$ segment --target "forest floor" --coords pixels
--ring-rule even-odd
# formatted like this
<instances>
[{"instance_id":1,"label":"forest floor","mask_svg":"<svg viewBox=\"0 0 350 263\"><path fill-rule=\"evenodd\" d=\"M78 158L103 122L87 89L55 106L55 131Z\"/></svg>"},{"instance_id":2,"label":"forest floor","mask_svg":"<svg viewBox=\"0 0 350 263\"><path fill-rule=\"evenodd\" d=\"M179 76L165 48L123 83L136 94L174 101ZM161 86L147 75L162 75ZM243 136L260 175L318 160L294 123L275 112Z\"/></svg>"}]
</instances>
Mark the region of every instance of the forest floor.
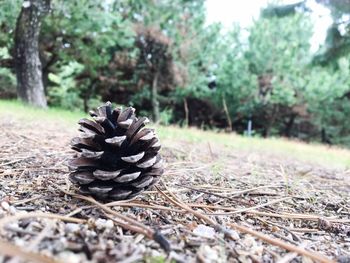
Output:
<instances>
[{"instance_id":1,"label":"forest floor","mask_svg":"<svg viewBox=\"0 0 350 263\"><path fill-rule=\"evenodd\" d=\"M278 139L247 138L239 136L172 127L157 127L163 144L162 154L166 162L166 171L160 184L155 188L130 201L102 204L78 195L76 189L68 180L68 170L65 163L73 154L69 147L69 140L78 133L75 123L82 114L55 110L46 111L27 108L16 103L0 101L0 262L23 262L23 258L35 262L235 262L350 262L350 150ZM167 253L160 247L161 241L151 235L156 229L170 242L170 249ZM137 221L136 225L122 221L122 215ZM140 235L140 229L146 231ZM4 255L18 255L13 257Z\"/></svg>"}]
</instances>

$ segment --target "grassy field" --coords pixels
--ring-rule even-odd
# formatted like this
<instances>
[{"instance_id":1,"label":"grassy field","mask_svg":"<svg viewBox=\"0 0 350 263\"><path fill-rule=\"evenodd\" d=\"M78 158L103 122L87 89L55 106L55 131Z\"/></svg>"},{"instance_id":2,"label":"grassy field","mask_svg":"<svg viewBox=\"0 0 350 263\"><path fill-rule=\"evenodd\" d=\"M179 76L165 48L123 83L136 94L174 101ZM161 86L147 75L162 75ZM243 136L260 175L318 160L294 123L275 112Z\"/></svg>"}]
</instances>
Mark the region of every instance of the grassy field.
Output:
<instances>
[{"instance_id":1,"label":"grassy field","mask_svg":"<svg viewBox=\"0 0 350 263\"><path fill-rule=\"evenodd\" d=\"M307 161L324 165L345 168L350 167L350 150L343 148L332 146L332 147L316 143L306 143L294 140L289 140L282 138L270 138L266 139L257 137L250 138L232 133L232 134L214 132L210 131L205 131L194 128L182 128L175 126L158 126L157 131L161 139L166 140L174 140L187 141L193 143L208 143L221 145L236 150L240 150L257 151L263 153L268 153L280 156L285 156L289 158L295 158L299 160ZM42 119L43 120L56 121L67 124L67 129L76 129L76 123L79 119L87 116L86 113L77 111L74 112L57 108L52 108L44 110L27 106L22 104L17 101L8 101L0 100L0 115L13 115L19 118L26 119L26 121Z\"/></svg>"}]
</instances>

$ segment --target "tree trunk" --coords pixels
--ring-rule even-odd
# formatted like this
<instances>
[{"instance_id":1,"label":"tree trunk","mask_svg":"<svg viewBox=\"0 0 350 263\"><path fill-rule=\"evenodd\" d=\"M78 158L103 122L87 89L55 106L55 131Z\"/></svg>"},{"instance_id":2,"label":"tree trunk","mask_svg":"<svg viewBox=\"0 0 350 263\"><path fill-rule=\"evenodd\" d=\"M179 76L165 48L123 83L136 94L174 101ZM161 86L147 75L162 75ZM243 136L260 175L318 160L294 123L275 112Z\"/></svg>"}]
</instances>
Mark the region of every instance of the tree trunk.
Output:
<instances>
[{"instance_id":1,"label":"tree trunk","mask_svg":"<svg viewBox=\"0 0 350 263\"><path fill-rule=\"evenodd\" d=\"M157 72L156 71L152 84L151 95L152 113L153 117L153 121L156 123L159 121L160 117L159 109L158 92L158 77L159 73Z\"/></svg>"},{"instance_id":2,"label":"tree trunk","mask_svg":"<svg viewBox=\"0 0 350 263\"><path fill-rule=\"evenodd\" d=\"M223 101L223 105L227 120L228 127L228 131L231 132L232 132L233 128L232 122L228 109L226 102L225 96L223 96L222 101Z\"/></svg>"},{"instance_id":3,"label":"tree trunk","mask_svg":"<svg viewBox=\"0 0 350 263\"><path fill-rule=\"evenodd\" d=\"M23 2L21 11L17 20L14 43L15 41L15 67L17 79L17 89L18 97L22 100L36 106L43 107L47 106L42 77L42 68L39 56L39 34L43 17L48 13L50 6L50 0L27 0Z\"/></svg>"},{"instance_id":4,"label":"tree trunk","mask_svg":"<svg viewBox=\"0 0 350 263\"><path fill-rule=\"evenodd\" d=\"M287 137L291 137L292 129L294 125L295 119L297 116L297 114L293 113L289 116L289 118L288 122L287 122L285 127L284 134Z\"/></svg>"},{"instance_id":5,"label":"tree trunk","mask_svg":"<svg viewBox=\"0 0 350 263\"><path fill-rule=\"evenodd\" d=\"M272 128L276 118L276 114L278 111L278 106L274 105L272 106L272 111L266 122L266 124L265 128L263 132L263 137L268 138L266 137L270 137L271 129Z\"/></svg>"}]
</instances>

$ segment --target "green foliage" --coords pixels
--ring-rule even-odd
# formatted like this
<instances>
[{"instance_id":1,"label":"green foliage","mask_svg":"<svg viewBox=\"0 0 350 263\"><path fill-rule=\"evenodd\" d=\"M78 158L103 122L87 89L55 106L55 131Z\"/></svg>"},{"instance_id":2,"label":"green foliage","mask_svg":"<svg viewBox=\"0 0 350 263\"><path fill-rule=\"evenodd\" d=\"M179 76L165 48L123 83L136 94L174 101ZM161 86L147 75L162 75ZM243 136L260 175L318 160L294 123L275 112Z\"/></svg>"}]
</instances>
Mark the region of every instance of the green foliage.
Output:
<instances>
[{"instance_id":1,"label":"green foliage","mask_svg":"<svg viewBox=\"0 0 350 263\"><path fill-rule=\"evenodd\" d=\"M23 0L0 0L1 9L0 16L0 48L4 48L5 47L9 48L11 47L13 43L13 39L12 35L15 29L16 21L17 17L19 13L22 1Z\"/></svg>"},{"instance_id":2,"label":"green foliage","mask_svg":"<svg viewBox=\"0 0 350 263\"><path fill-rule=\"evenodd\" d=\"M330 69L319 67L313 68L308 77L308 83L305 92L305 96L308 106L308 108L313 117L313 122L318 128L318 129L323 131L325 138L333 143L348 145L350 145L350 126L348 121L350 114L350 105L349 101L350 97L350 76L349 57L338 59L338 70Z\"/></svg>"},{"instance_id":3,"label":"green foliage","mask_svg":"<svg viewBox=\"0 0 350 263\"><path fill-rule=\"evenodd\" d=\"M244 134L248 120L253 120L253 128L256 136L281 135L350 146L350 124L347 119L350 113L350 48L348 23L341 20L345 14L349 14L348 6L340 1L320 1L330 8L335 23L329 31L325 46L314 56L310 50L310 39L313 30L308 11L303 8L304 2L284 6L274 5L268 6L248 30L244 31L236 25L225 31L219 24L205 25L205 0L144 0L113 0L109 1L75 0L70 1L52 0L52 10L43 23L40 39L40 51L43 69L43 76L49 104L72 110L88 110L107 100L120 105L133 105L141 115L150 115L157 100L159 104L160 123L167 125L174 123L183 123L212 128L226 128L231 120L234 131ZM15 75L8 63L12 58L15 25L22 1L18 0L0 0L2 9L0 17L0 97L15 93Z\"/></svg>"},{"instance_id":4,"label":"green foliage","mask_svg":"<svg viewBox=\"0 0 350 263\"><path fill-rule=\"evenodd\" d=\"M164 110L160 112L160 121L159 123L163 125L166 125L167 126L171 124L173 117L173 110L169 108L168 108L164 109Z\"/></svg>"},{"instance_id":5,"label":"green foliage","mask_svg":"<svg viewBox=\"0 0 350 263\"><path fill-rule=\"evenodd\" d=\"M85 68L81 63L71 61L66 65L62 65L58 74L56 75L52 73L49 74L49 79L53 85L49 89L49 99L50 97L49 103L54 106L58 107L58 106L72 110L77 110L75 109L83 110L82 105L83 107L83 100L79 96L79 91L76 87L76 83L75 79L76 75L80 73Z\"/></svg>"}]
</instances>

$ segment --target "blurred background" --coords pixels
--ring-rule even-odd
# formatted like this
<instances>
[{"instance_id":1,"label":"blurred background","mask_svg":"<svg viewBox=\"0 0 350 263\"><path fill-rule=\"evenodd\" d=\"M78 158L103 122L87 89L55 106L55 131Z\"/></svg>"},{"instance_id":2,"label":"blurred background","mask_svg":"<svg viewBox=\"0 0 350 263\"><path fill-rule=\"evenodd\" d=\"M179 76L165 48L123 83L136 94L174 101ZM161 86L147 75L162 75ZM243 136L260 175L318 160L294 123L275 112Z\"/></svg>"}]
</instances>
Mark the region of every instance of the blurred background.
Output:
<instances>
[{"instance_id":1,"label":"blurred background","mask_svg":"<svg viewBox=\"0 0 350 263\"><path fill-rule=\"evenodd\" d=\"M165 125L195 126L205 129L233 131L237 133L264 137L275 136L292 137L307 141L314 141L350 147L350 0L269 1L261 0L234 1L230 0L101 0L0 0L0 99L20 99L31 104L42 107L59 107L74 111L88 111L107 100L119 105L130 105L136 108L140 115L151 116L153 121Z\"/></svg>"}]
</instances>

